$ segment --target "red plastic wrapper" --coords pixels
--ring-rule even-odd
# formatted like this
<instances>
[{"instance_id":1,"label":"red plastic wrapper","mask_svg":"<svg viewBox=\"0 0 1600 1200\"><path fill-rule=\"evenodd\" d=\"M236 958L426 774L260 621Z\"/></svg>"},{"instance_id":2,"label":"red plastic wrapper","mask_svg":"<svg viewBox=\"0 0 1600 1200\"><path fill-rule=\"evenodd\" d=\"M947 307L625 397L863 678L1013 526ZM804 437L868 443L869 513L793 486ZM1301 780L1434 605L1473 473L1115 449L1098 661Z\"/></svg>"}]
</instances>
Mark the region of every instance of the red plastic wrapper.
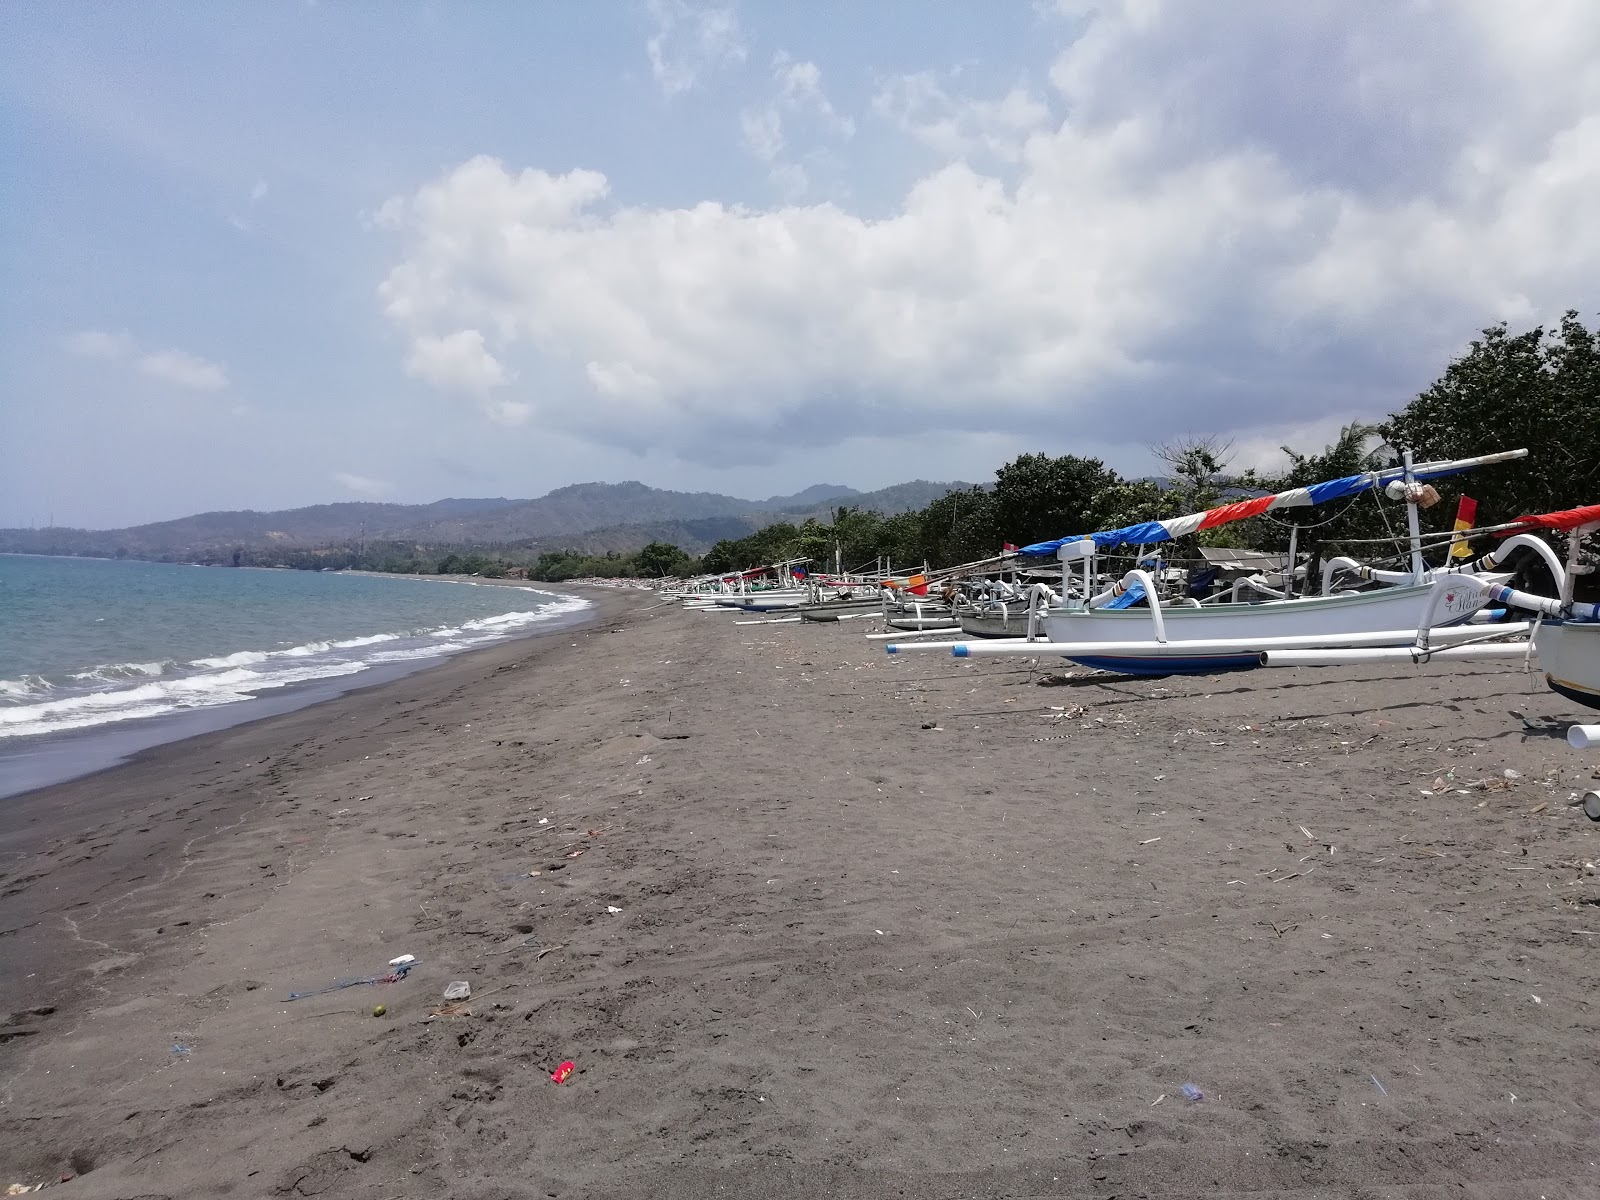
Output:
<instances>
[{"instance_id":1,"label":"red plastic wrapper","mask_svg":"<svg viewBox=\"0 0 1600 1200\"><path fill-rule=\"evenodd\" d=\"M575 1069L575 1063L569 1060L564 1062L552 1073L551 1078L556 1084L562 1084L568 1079Z\"/></svg>"}]
</instances>

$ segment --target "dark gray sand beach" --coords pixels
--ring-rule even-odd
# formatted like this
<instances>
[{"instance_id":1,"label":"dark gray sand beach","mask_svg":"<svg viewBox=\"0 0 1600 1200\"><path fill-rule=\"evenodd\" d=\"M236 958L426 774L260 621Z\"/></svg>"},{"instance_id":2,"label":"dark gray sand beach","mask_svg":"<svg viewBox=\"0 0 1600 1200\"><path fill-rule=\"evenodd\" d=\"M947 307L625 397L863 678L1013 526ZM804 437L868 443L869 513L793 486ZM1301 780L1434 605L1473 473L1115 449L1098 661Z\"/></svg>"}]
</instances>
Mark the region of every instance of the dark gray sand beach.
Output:
<instances>
[{"instance_id":1,"label":"dark gray sand beach","mask_svg":"<svg viewBox=\"0 0 1600 1200\"><path fill-rule=\"evenodd\" d=\"M1560 738L1581 711L1507 664L1434 666L1389 677L1367 668L1138 681L996 659L896 658L842 626L754 625L602 593L594 623L500 646L316 707L157 749L116 770L5 801L0 815L0 1185L42 1183L68 1197L320 1196L337 1197L1563 1197L1600 1195L1600 876L1600 829L1567 803L1600 766ZM288 1000L344 977L372 977L403 953L419 960L406 978ZM442 992L459 979L472 998L446 1006Z\"/></svg>"}]
</instances>

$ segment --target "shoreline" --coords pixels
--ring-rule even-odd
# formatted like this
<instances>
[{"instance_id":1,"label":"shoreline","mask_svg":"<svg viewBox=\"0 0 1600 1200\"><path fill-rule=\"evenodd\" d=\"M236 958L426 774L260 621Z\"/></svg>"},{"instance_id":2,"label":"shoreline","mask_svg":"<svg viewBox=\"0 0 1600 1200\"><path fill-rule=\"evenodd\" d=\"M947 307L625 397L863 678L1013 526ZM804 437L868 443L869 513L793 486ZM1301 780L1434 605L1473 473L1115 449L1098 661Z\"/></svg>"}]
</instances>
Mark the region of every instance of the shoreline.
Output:
<instances>
[{"instance_id":1,"label":"shoreline","mask_svg":"<svg viewBox=\"0 0 1600 1200\"><path fill-rule=\"evenodd\" d=\"M32 791L111 770L152 749L318 705L362 689L376 687L502 643L498 642L465 651L447 652L399 662L370 664L359 671L264 689L244 700L0 741L0 813L5 804ZM420 576L421 580L463 584L491 583L535 591L547 596L577 596L588 601L591 607L555 616L550 622L530 625L527 633L513 634L507 640L573 628L592 618L595 600L579 591L562 592L524 580L482 581L466 576ZM381 573L340 572L378 578L394 578Z\"/></svg>"},{"instance_id":2,"label":"shoreline","mask_svg":"<svg viewBox=\"0 0 1600 1200\"><path fill-rule=\"evenodd\" d=\"M511 668L615 618L626 608L599 595L585 597L592 605L549 627L441 659L423 660L423 666L313 702L296 704L281 712L245 716L217 728L157 742L129 753L122 761L6 797L0 804L0 865L26 861L76 838L80 843L94 840L81 833L124 818L129 807L149 813L150 820L130 825L141 834L157 833L151 844L119 848L125 856L156 860L174 848L159 825L176 803L169 797L186 789L207 789L213 780L249 766L267 764L286 746L301 746L344 721L362 724L381 717L392 706L425 703ZM8 906L0 925L0 1014L27 1006L27 983L53 955L52 948L24 936L31 919ZM211 831L239 818L260 800L258 790L213 808L204 824ZM16 885L37 882L37 874L0 870L0 896L6 900L29 889ZM176 806L177 815L188 815L187 806ZM247 702L225 708L250 708ZM0 1050L5 1045L0 1024Z\"/></svg>"},{"instance_id":3,"label":"shoreline","mask_svg":"<svg viewBox=\"0 0 1600 1200\"><path fill-rule=\"evenodd\" d=\"M1004 663L894 658L838 626L730 626L622 593L569 635L510 641L312 708L161 748L117 770L20 797L29 818L0 839L0 1173L30 1184L74 1173L73 1196L368 1196L845 1197L1396 1194L1571 1195L1589 1180L1599 1051L1590 1035L1600 953L1592 937L1600 831L1565 801L1599 764L1558 739L1574 708L1511 666L1425 667L1392 677L1357 668L1138 681ZM420 960L405 980L288 999L345 977L370 977L401 953ZM470 982L469 1003L442 1005L454 980Z\"/></svg>"}]
</instances>

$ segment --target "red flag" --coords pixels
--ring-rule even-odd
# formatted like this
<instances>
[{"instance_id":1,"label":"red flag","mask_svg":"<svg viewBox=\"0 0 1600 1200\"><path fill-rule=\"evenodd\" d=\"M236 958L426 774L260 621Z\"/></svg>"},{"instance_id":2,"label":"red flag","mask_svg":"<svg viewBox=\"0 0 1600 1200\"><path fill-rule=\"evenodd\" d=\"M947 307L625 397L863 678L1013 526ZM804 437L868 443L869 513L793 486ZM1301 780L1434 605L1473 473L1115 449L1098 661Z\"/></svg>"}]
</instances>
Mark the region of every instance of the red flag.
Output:
<instances>
[{"instance_id":1,"label":"red flag","mask_svg":"<svg viewBox=\"0 0 1600 1200\"><path fill-rule=\"evenodd\" d=\"M1017 545L1007 542L1002 546L1003 553L1007 553L1014 552L1018 549Z\"/></svg>"}]
</instances>

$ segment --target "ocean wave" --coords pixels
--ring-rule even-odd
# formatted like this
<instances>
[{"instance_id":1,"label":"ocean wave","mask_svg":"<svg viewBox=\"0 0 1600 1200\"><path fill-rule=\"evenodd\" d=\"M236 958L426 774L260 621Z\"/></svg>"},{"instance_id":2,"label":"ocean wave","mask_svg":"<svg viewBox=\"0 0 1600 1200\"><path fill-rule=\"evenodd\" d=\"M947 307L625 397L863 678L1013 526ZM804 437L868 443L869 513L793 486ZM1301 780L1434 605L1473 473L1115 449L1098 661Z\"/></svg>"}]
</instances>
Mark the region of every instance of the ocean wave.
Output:
<instances>
[{"instance_id":1,"label":"ocean wave","mask_svg":"<svg viewBox=\"0 0 1600 1200\"><path fill-rule=\"evenodd\" d=\"M271 689L360 673L373 666L442 657L508 638L528 627L590 607L582 598L535 592L551 601L536 609L473 619L451 626L310 642L275 650L245 650L178 663L172 660L104 665L69 676L72 683L59 686L38 675L0 681L0 740L58 732L239 702Z\"/></svg>"},{"instance_id":2,"label":"ocean wave","mask_svg":"<svg viewBox=\"0 0 1600 1200\"><path fill-rule=\"evenodd\" d=\"M69 678L80 681L118 682L134 678L160 676L178 665L172 660L161 661L106 664L98 666L86 671L71 674Z\"/></svg>"},{"instance_id":3,"label":"ocean wave","mask_svg":"<svg viewBox=\"0 0 1600 1200\"><path fill-rule=\"evenodd\" d=\"M0 696L29 697L40 695L52 690L54 685L42 676L28 675L16 680L0 680Z\"/></svg>"},{"instance_id":4,"label":"ocean wave","mask_svg":"<svg viewBox=\"0 0 1600 1200\"><path fill-rule=\"evenodd\" d=\"M0 708L0 739L59 732L125 720L158 716L189 709L207 708L251 698L261 692L299 683L352 674L369 669L363 662L328 663L263 672L237 669L105 691L97 691L31 705Z\"/></svg>"},{"instance_id":5,"label":"ocean wave","mask_svg":"<svg viewBox=\"0 0 1600 1200\"><path fill-rule=\"evenodd\" d=\"M367 661L373 664L400 662L440 656L471 648L470 643L464 642L450 642L441 644L433 644L405 649L400 649L375 652L367 656Z\"/></svg>"},{"instance_id":6,"label":"ocean wave","mask_svg":"<svg viewBox=\"0 0 1600 1200\"><path fill-rule=\"evenodd\" d=\"M258 664L266 661L275 652L267 651L241 651L228 655L196 659L191 661L188 665L195 668L208 669L217 669ZM293 650L276 652L282 654L290 654Z\"/></svg>"}]
</instances>

